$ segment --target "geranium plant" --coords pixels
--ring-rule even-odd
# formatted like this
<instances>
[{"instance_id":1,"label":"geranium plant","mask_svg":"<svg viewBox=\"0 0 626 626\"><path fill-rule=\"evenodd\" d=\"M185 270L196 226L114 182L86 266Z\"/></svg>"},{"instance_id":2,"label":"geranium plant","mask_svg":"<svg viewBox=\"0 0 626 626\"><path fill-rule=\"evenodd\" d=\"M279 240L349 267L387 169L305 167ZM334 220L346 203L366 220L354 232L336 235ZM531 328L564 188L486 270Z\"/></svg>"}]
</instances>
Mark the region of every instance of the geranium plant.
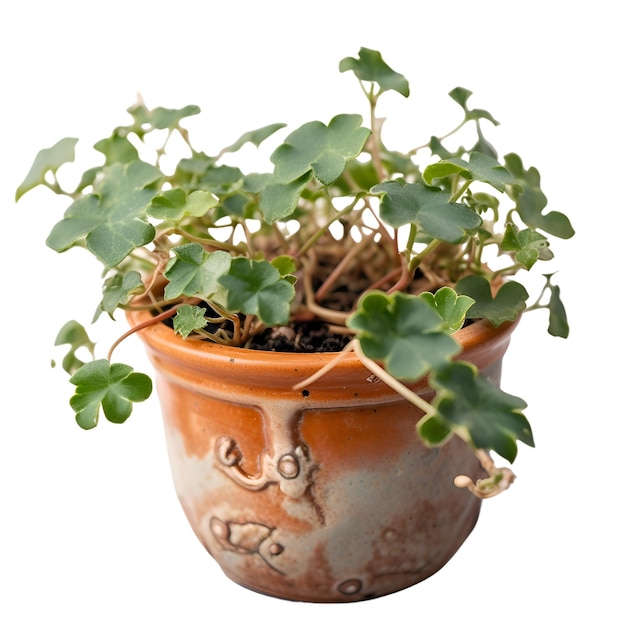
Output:
<instances>
[{"instance_id":1,"label":"geranium plant","mask_svg":"<svg viewBox=\"0 0 626 626\"><path fill-rule=\"evenodd\" d=\"M355 351L366 367L425 412L417 427L420 435L430 446L440 444L456 433L474 448L492 474L485 484L470 488L489 494L507 477L491 465L490 450L513 462L518 442L534 445L523 400L505 392L481 376L473 365L456 358L461 350L453 334L463 326L484 318L496 326L516 320L520 312L546 308L549 334L567 337L567 318L553 274L546 274L544 286L532 298L522 284L511 277L534 271L553 257L549 237L568 238L575 234L565 214L547 210L538 170L526 166L516 153L500 157L484 136L484 127L498 123L488 111L470 107L470 91L458 87L448 94L460 108L460 119L451 132L432 137L416 119L423 140L407 153L396 152L383 141L383 121L376 115L378 100L389 90L409 97L408 80L388 66L379 52L362 47L357 58L343 58L338 69L356 75L369 107L367 124L360 114L340 113L327 122L311 121L288 133L280 123L245 133L224 149L207 153L195 146L183 123L200 108L150 109L141 101L128 109L131 120L94 145L102 162L84 172L76 189L63 189L56 175L60 167L74 160L77 139L66 138L39 153L15 198L40 185L69 198L70 205L47 239L48 246L59 252L81 246L100 260L104 268L102 297L93 320L141 305L154 311L153 323L170 323L183 338L260 349L335 351L339 360L347 351ZM107 357L81 362L76 350L87 347L94 356L95 348L83 326L72 320L59 332L57 343L71 346L62 363L76 389L70 401L81 428L95 427L101 412L113 423L128 419L133 404L151 395L151 378ZM256 174L226 163L244 146L278 139L266 172ZM431 404L411 391L409 383L427 376L436 394ZM176 135L186 148L173 169L161 166ZM457 144L472 126L476 134L469 149Z\"/></svg>"}]
</instances>

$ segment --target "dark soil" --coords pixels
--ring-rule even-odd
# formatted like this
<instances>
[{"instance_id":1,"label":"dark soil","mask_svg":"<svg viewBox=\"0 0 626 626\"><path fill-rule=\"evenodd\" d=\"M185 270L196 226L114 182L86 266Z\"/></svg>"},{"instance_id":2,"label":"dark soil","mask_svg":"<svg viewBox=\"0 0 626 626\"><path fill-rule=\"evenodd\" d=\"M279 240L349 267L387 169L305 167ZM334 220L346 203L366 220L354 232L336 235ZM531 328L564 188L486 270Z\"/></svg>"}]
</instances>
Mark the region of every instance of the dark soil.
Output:
<instances>
[{"instance_id":1,"label":"dark soil","mask_svg":"<svg viewBox=\"0 0 626 626\"><path fill-rule=\"evenodd\" d=\"M320 321L294 323L292 326L282 326L269 328L255 336L253 336L245 346L248 349L281 352L314 353L312 352L339 352L348 344L352 337L346 334L340 334L331 332L326 324ZM216 332L219 327L214 325L210 325L205 328L210 332ZM171 328L173 327L172 318L167 318L162 322ZM217 315L205 305L199 304L203 308L208 309L210 315Z\"/></svg>"},{"instance_id":2,"label":"dark soil","mask_svg":"<svg viewBox=\"0 0 626 626\"><path fill-rule=\"evenodd\" d=\"M282 327L270 328L253 338L251 342L247 347L252 349L281 352L302 352L306 353L321 352L340 352L350 340L351 336L331 333L326 324L315 322L296 324L294 327Z\"/></svg>"}]
</instances>

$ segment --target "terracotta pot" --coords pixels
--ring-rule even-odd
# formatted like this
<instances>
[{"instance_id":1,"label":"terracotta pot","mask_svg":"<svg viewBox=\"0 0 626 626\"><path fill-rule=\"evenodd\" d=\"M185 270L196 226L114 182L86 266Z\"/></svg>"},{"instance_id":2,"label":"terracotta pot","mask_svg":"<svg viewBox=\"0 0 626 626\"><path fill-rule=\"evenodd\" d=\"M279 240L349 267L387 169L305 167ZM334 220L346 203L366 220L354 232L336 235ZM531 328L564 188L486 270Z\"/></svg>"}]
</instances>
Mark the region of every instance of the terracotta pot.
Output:
<instances>
[{"instance_id":1,"label":"terracotta pot","mask_svg":"<svg viewBox=\"0 0 626 626\"><path fill-rule=\"evenodd\" d=\"M311 355L254 351L181 338L160 322L139 333L155 368L175 489L190 523L198 538L231 579L252 590L285 599L318 602L340 602L362 600L394 592L419 582L436 572L450 559L471 532L479 514L480 500L452 483L458 473L478 478L483 474L473 452L457 437L441 448L429 449L420 442L414 426L422 414L367 371L353 355L306 390L291 389L332 358L328 353ZM472 361L495 382L499 382L502 357L508 345L513 325L503 325L497 330L479 322L456 334L464 346L463 358ZM149 319L150 313L129 313L132 326ZM423 382L419 393L430 393Z\"/></svg>"}]
</instances>

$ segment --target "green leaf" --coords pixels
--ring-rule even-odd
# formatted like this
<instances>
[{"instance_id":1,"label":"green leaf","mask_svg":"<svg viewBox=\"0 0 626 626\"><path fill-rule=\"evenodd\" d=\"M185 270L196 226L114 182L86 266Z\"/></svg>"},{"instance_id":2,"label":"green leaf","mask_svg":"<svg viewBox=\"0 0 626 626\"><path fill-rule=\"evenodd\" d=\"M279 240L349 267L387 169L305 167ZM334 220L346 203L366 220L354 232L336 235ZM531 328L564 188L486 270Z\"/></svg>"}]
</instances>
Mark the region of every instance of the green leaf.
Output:
<instances>
[{"instance_id":1,"label":"green leaf","mask_svg":"<svg viewBox=\"0 0 626 626\"><path fill-rule=\"evenodd\" d=\"M471 179L471 173L469 169L469 164L461 159L451 158L447 160L443 159L437 162L431 164L426 167L423 172L423 176L424 180L428 185L432 185L434 180L448 177L449 176L460 175L467 179Z\"/></svg>"},{"instance_id":2,"label":"green leaf","mask_svg":"<svg viewBox=\"0 0 626 626\"><path fill-rule=\"evenodd\" d=\"M562 213L555 211L544 213L548 202L540 187L540 175L537 169L532 167L525 171L521 158L513 152L504 157L505 165L516 178L518 186L511 189L510 193L511 197L516 203L516 208L523 222L531 229L539 229L558 237L565 239L571 238L574 234L574 230L568 218Z\"/></svg>"},{"instance_id":3,"label":"green leaf","mask_svg":"<svg viewBox=\"0 0 626 626\"><path fill-rule=\"evenodd\" d=\"M267 261L256 261L240 257L232 260L229 271L219 278L219 283L227 290L226 297L226 308L232 312L239 312L256 316L265 324L270 326L287 324L289 320L290 304L295 296L295 289L289 280L281 276L280 271Z\"/></svg>"},{"instance_id":4,"label":"green leaf","mask_svg":"<svg viewBox=\"0 0 626 626\"><path fill-rule=\"evenodd\" d=\"M225 216L248 219L258 219L258 214L255 209L259 205L245 193L235 193L221 198L221 202L217 209L211 216L214 224L221 218ZM239 220L235 220L237 223Z\"/></svg>"},{"instance_id":5,"label":"green leaf","mask_svg":"<svg viewBox=\"0 0 626 626\"><path fill-rule=\"evenodd\" d=\"M357 337L366 356L374 360L383 362L387 371L397 379L410 381L419 379L427 373L431 368L440 366L460 351L459 344L446 333L446 324L432 306L420 297L398 292L388 295L381 291L371 291L360 299L357 310L347 319L347 326L357 331Z\"/></svg>"},{"instance_id":6,"label":"green leaf","mask_svg":"<svg viewBox=\"0 0 626 626\"><path fill-rule=\"evenodd\" d=\"M426 167L423 173L424 181L430 185L434 179L457 174L467 179L485 182L501 192L505 191L506 185L516 184L516 178L494 158L478 152L472 152L469 156L469 161L459 158L452 158L434 163Z\"/></svg>"},{"instance_id":7,"label":"green leaf","mask_svg":"<svg viewBox=\"0 0 626 626\"><path fill-rule=\"evenodd\" d=\"M434 416L425 418L418 426L418 431L425 436L441 440L441 435L448 429L456 432L466 440L468 435L472 444L478 449L493 450L512 463L517 455L516 439L530 446L534 446L531 428L522 411L527 405L522 399L506 393L479 373L475 366L465 362L453 362L431 374L430 381L436 391L435 406L437 412ZM428 424L432 419L436 424Z\"/></svg>"},{"instance_id":8,"label":"green leaf","mask_svg":"<svg viewBox=\"0 0 626 626\"><path fill-rule=\"evenodd\" d=\"M289 276L295 274L297 268L296 267L295 259L289 255L281 255L272 259L271 263L279 272L282 277Z\"/></svg>"},{"instance_id":9,"label":"green leaf","mask_svg":"<svg viewBox=\"0 0 626 626\"><path fill-rule=\"evenodd\" d=\"M470 109L468 105L468 99L474 92L461 87L458 87L449 92L449 96L462 107L465 113L465 120L475 120L486 119L495 125L499 125L499 121L498 123L489 112L482 109Z\"/></svg>"},{"instance_id":10,"label":"green leaf","mask_svg":"<svg viewBox=\"0 0 626 626\"><path fill-rule=\"evenodd\" d=\"M192 332L203 328L209 323L205 317L206 313L206 309L201 307L184 304L179 307L173 319L173 326L176 333L180 334L183 338L187 338Z\"/></svg>"},{"instance_id":11,"label":"green leaf","mask_svg":"<svg viewBox=\"0 0 626 626\"><path fill-rule=\"evenodd\" d=\"M514 259L528 270L534 265L537 260L549 260L553 258L553 254L549 247L549 243L546 237L536 231L529 229L519 230L514 224L510 223L506 227L501 246L503 251L515 252Z\"/></svg>"},{"instance_id":12,"label":"green leaf","mask_svg":"<svg viewBox=\"0 0 626 626\"><path fill-rule=\"evenodd\" d=\"M477 127L478 138L476 142L470 149L468 152L474 152L482 154L486 156L497 160L498 156L497 152L495 148L490 142L486 140L479 127ZM487 113L481 111L479 113Z\"/></svg>"},{"instance_id":13,"label":"green leaf","mask_svg":"<svg viewBox=\"0 0 626 626\"><path fill-rule=\"evenodd\" d=\"M239 191L243 184L244 176L239 168L225 165L220 166L212 166L208 167L199 180L199 184L204 189L220 196L233 193Z\"/></svg>"},{"instance_id":14,"label":"green leaf","mask_svg":"<svg viewBox=\"0 0 626 626\"><path fill-rule=\"evenodd\" d=\"M54 346L65 345L69 345L70 349L62 361L62 367L67 373L72 374L85 364L75 353L81 348L86 348L91 355L94 356L95 343L91 341L84 327L76 321L73 320L68 322L60 329L55 340Z\"/></svg>"},{"instance_id":15,"label":"green leaf","mask_svg":"<svg viewBox=\"0 0 626 626\"><path fill-rule=\"evenodd\" d=\"M204 298L210 298L220 293L222 289L218 279L228 271L231 261L231 257L226 251L215 251L211 253L206 252L200 244L193 242L178 246L172 249L175 256L169 261L164 273L169 282L166 286L164 295L167 300L171 300L183 295L191 297L198 295Z\"/></svg>"},{"instance_id":16,"label":"green leaf","mask_svg":"<svg viewBox=\"0 0 626 626\"><path fill-rule=\"evenodd\" d=\"M65 213L64 218L56 224L51 231L45 243L55 251L61 252L73 246L81 239L99 225L102 220L99 210L99 198L94 195L90 195L80 197L72 203Z\"/></svg>"},{"instance_id":17,"label":"green leaf","mask_svg":"<svg viewBox=\"0 0 626 626\"><path fill-rule=\"evenodd\" d=\"M101 312L107 312L112 319L115 310L119 307L127 304L133 296L144 292L145 286L139 272L135 271L130 271L124 274L120 273L116 273L105 281L103 292L103 298L97 310L93 322L97 320Z\"/></svg>"},{"instance_id":18,"label":"green leaf","mask_svg":"<svg viewBox=\"0 0 626 626\"><path fill-rule=\"evenodd\" d=\"M179 180L181 174L189 175L195 178L203 175L207 170L215 165L217 158L209 156L202 152L193 153L193 156L180 159L177 165L176 174L177 180Z\"/></svg>"},{"instance_id":19,"label":"green leaf","mask_svg":"<svg viewBox=\"0 0 626 626\"><path fill-rule=\"evenodd\" d=\"M499 213L500 199L493 195L483 192L476 192L472 193L468 193L466 197L469 204L473 210L480 214L482 214L490 210L493 212L494 217L494 221L497 221Z\"/></svg>"},{"instance_id":20,"label":"green leaf","mask_svg":"<svg viewBox=\"0 0 626 626\"><path fill-rule=\"evenodd\" d=\"M467 312L474 303L473 299L465 295L458 295L451 287L443 286L434 294L430 292L423 292L418 296L428 303L439 315L444 320L446 332L452 333L461 328L465 320Z\"/></svg>"},{"instance_id":21,"label":"green leaf","mask_svg":"<svg viewBox=\"0 0 626 626\"><path fill-rule=\"evenodd\" d=\"M162 176L158 169L144 162L137 161L127 164L115 163L103 169L102 179L98 181L93 194L79 198L67 210L63 219L54 226L47 240L48 246L59 252L72 247L84 236L87 248L107 267L112 267L118 264L133 250L150 242L155 236L155 228L145 220L146 209L154 194L153 190L146 188Z\"/></svg>"},{"instance_id":22,"label":"green leaf","mask_svg":"<svg viewBox=\"0 0 626 626\"><path fill-rule=\"evenodd\" d=\"M362 47L358 53L359 59L347 57L340 61L339 68L340 72L353 71L359 80L377 83L382 91L394 90L405 97L409 97L410 93L409 84L405 77L391 69L383 59L379 51Z\"/></svg>"},{"instance_id":23,"label":"green leaf","mask_svg":"<svg viewBox=\"0 0 626 626\"><path fill-rule=\"evenodd\" d=\"M75 193L79 193L84 191L88 186L93 186L98 176L101 172L104 166L97 166L92 168L88 169L82 173L79 183L76 188Z\"/></svg>"},{"instance_id":24,"label":"green leaf","mask_svg":"<svg viewBox=\"0 0 626 626\"><path fill-rule=\"evenodd\" d=\"M230 146L224 149L222 152L236 152L247 143L251 143L257 147L259 147L262 142L276 132L287 125L283 123L275 123L243 134L237 141Z\"/></svg>"},{"instance_id":25,"label":"green leaf","mask_svg":"<svg viewBox=\"0 0 626 626\"><path fill-rule=\"evenodd\" d=\"M341 114L333 118L327 126L318 121L307 123L291 133L270 157L275 166L274 174L278 183L290 183L299 179L311 171L322 184L328 185L335 181L344 171L347 161L356 157L360 154L370 133L368 129L361 126L362 119L360 115Z\"/></svg>"},{"instance_id":26,"label":"green leaf","mask_svg":"<svg viewBox=\"0 0 626 626\"><path fill-rule=\"evenodd\" d=\"M560 296L560 287L555 285L549 284L551 293L548 305L549 313L549 322L548 333L554 336L565 338L569 337L569 325L565 308Z\"/></svg>"},{"instance_id":27,"label":"green leaf","mask_svg":"<svg viewBox=\"0 0 626 626\"><path fill-rule=\"evenodd\" d=\"M274 181L274 176L269 173L250 173L245 176L243 181L242 190L251 193L256 194L260 193L263 189Z\"/></svg>"},{"instance_id":28,"label":"green leaf","mask_svg":"<svg viewBox=\"0 0 626 626\"><path fill-rule=\"evenodd\" d=\"M123 423L130 415L132 411L132 403L146 400L152 392L152 382L147 375L134 372L130 366L118 363L112 364L107 359L99 359L85 364L74 373L69 381L77 387L75 393L69 401L76 414L76 421L83 429L90 429L97 425L101 408L109 421L116 423Z\"/></svg>"},{"instance_id":29,"label":"green leaf","mask_svg":"<svg viewBox=\"0 0 626 626\"><path fill-rule=\"evenodd\" d=\"M279 220L284 219L292 215L295 211L302 193L311 179L313 173L309 172L298 179L290 183L285 184L273 183L266 186L261 193L259 206L265 220L268 224L272 224Z\"/></svg>"},{"instance_id":30,"label":"green leaf","mask_svg":"<svg viewBox=\"0 0 626 626\"><path fill-rule=\"evenodd\" d=\"M493 297L490 283L482 276L470 275L459 280L456 286L457 293L473 298L475 302L467 313L467 317L476 319L483 318L487 319L496 327L507 321L514 321L520 312L526 308L526 301L529 297L525 288L520 284L514 281L505 282Z\"/></svg>"},{"instance_id":31,"label":"green leaf","mask_svg":"<svg viewBox=\"0 0 626 626\"><path fill-rule=\"evenodd\" d=\"M433 155L438 157L443 160L449 159L455 156L455 153L450 152L446 147L442 144L440 139L434 136L431 136L428 146L430 150ZM456 154L465 153L465 150L460 147Z\"/></svg>"},{"instance_id":32,"label":"green leaf","mask_svg":"<svg viewBox=\"0 0 626 626\"><path fill-rule=\"evenodd\" d=\"M195 190L188 195L182 188L175 188L167 190L160 194L152 198L151 202L148 208L148 212L152 217L173 222L179 222L184 218L188 216L201 217L218 204L217 198L210 192L201 190Z\"/></svg>"},{"instance_id":33,"label":"green leaf","mask_svg":"<svg viewBox=\"0 0 626 626\"><path fill-rule=\"evenodd\" d=\"M417 429L420 436L425 443L430 446L439 446L446 442L452 435L453 431L441 417L436 415L423 418L417 425Z\"/></svg>"},{"instance_id":34,"label":"green leaf","mask_svg":"<svg viewBox=\"0 0 626 626\"><path fill-rule=\"evenodd\" d=\"M183 119L200 113L200 108L195 105L188 105L180 109L172 109L161 107L157 107L150 111L144 104L140 102L129 108L128 111L132 116L139 127L144 127L147 125L155 129L168 129L172 130L178 127L179 123Z\"/></svg>"},{"instance_id":35,"label":"green leaf","mask_svg":"<svg viewBox=\"0 0 626 626\"><path fill-rule=\"evenodd\" d=\"M430 237L451 243L457 243L463 240L468 232L480 227L482 220L476 213L463 204L450 202L448 193L444 191L417 183L405 183L397 181L388 181L372 187L371 192L375 194L381 194L380 216L388 224L394 228L398 228L409 223L417 223Z\"/></svg>"},{"instance_id":36,"label":"green leaf","mask_svg":"<svg viewBox=\"0 0 626 626\"><path fill-rule=\"evenodd\" d=\"M109 165L116 162L123 163L129 163L139 159L138 151L125 135L121 136L118 132L114 132L110 138L104 139L98 142L94 146L95 149L105 155L105 165Z\"/></svg>"},{"instance_id":37,"label":"green leaf","mask_svg":"<svg viewBox=\"0 0 626 626\"><path fill-rule=\"evenodd\" d=\"M45 184L45 177L48 172L55 174L61 165L75 160L75 147L78 139L74 138L63 138L51 147L39 151L28 173L25 178L16 190L15 199L17 201L28 191L41 184Z\"/></svg>"}]
</instances>

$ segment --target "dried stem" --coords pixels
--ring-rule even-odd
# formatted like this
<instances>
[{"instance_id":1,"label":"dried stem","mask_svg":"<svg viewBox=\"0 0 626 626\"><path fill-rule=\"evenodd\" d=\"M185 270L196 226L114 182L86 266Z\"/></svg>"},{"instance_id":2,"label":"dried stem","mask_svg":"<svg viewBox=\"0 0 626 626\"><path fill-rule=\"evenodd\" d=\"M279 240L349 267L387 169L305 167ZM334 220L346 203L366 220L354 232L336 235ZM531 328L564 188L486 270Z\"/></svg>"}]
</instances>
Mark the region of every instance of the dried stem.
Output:
<instances>
[{"instance_id":1,"label":"dried stem","mask_svg":"<svg viewBox=\"0 0 626 626\"><path fill-rule=\"evenodd\" d=\"M460 488L466 488L477 497L483 499L489 498L499 494L506 490L514 481L516 477L510 468L497 468L491 457L487 451L479 448L475 453L479 460L483 468L487 473L489 477L478 479L475 483L469 476L463 475L457 476L454 480L454 484Z\"/></svg>"}]
</instances>

